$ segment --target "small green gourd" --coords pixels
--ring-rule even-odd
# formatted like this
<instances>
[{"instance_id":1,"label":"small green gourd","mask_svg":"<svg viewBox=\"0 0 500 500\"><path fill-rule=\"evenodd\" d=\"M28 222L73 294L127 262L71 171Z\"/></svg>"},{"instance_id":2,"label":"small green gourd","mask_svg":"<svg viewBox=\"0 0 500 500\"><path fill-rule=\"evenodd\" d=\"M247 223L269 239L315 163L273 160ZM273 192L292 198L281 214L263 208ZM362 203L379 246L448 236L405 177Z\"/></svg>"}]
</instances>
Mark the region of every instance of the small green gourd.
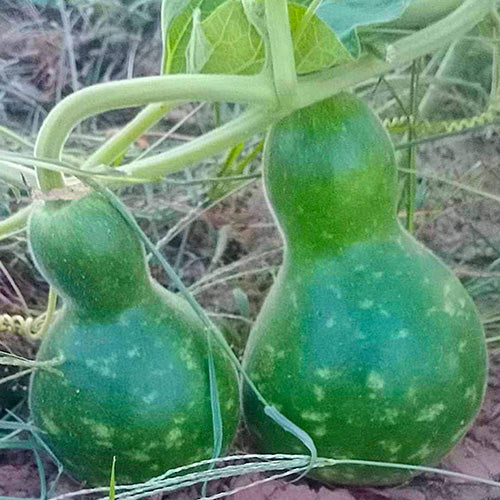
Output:
<instances>
[{"instance_id":1,"label":"small green gourd","mask_svg":"<svg viewBox=\"0 0 500 500\"><path fill-rule=\"evenodd\" d=\"M397 177L393 146L380 121L360 99L345 93L296 112L273 126L267 138L264 156L264 180L267 196L287 243L283 265L252 330L245 353L244 366L265 398L314 439L319 456L421 465L436 464L465 435L479 409L485 390L487 363L484 335L474 304L460 282L444 264L400 226L396 213ZM243 390L245 418L258 451L272 453L307 452L296 440L269 420L247 386ZM412 475L407 470L369 466L344 465L315 471L313 476L325 482L359 485L381 485L399 483Z\"/></svg>"},{"instance_id":2,"label":"small green gourd","mask_svg":"<svg viewBox=\"0 0 500 500\"><path fill-rule=\"evenodd\" d=\"M71 201L48 201L36 207L29 220L29 239L32 255L41 273L63 298L64 306L42 341L37 357L39 361L62 359L55 372L39 369L33 376L30 389L30 405L35 424L40 429L42 438L71 474L94 485L108 485L112 461L116 455L116 483L143 482L172 468L212 457L213 436L206 330L187 303L152 280L147 267L144 249L136 234L121 215L101 194L94 192L80 199ZM222 415L224 448L234 436L239 414L237 377L232 365L221 349L214 343L213 352Z\"/></svg>"}]
</instances>

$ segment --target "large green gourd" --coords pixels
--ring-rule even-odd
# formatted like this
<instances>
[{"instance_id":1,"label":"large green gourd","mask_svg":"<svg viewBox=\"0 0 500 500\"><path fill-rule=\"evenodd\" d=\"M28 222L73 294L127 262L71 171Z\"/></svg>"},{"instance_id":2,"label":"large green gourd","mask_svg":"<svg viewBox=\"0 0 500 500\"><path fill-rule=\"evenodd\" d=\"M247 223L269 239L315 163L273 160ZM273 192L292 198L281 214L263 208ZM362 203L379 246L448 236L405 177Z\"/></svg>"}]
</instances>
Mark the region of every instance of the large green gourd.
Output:
<instances>
[{"instance_id":1,"label":"large green gourd","mask_svg":"<svg viewBox=\"0 0 500 500\"><path fill-rule=\"evenodd\" d=\"M48 201L34 210L29 223L29 240L35 262L44 276L63 298L64 306L42 341L37 359L43 361L62 357L63 362L56 367L59 373L42 370L36 372L31 382L30 403L36 426L42 431L41 436L71 474L92 484L108 484L113 456L116 456L116 479L118 483L140 482L160 474L171 468L212 457L213 437L206 334L203 326L184 300L165 290L152 280L147 268L143 246L121 215L99 194L93 193L75 201ZM223 423L225 447L233 437L238 419L238 386L235 372L223 352L214 343L214 356Z\"/></svg>"},{"instance_id":2,"label":"large green gourd","mask_svg":"<svg viewBox=\"0 0 500 500\"><path fill-rule=\"evenodd\" d=\"M479 409L485 389L487 365L484 335L474 304L459 281L446 266L399 225L396 213L396 169L392 143L380 122L362 101L345 93L294 113L274 126L267 137L264 159L264 177L268 198L286 240L285 260L251 333L243 362L264 397L314 438L320 456L416 464L435 464L463 437ZM305 452L304 448L265 416L252 391L244 388L244 413L259 452ZM410 472L396 469L349 465L315 471L314 476L326 482L362 485L396 483L409 478Z\"/></svg>"}]
</instances>

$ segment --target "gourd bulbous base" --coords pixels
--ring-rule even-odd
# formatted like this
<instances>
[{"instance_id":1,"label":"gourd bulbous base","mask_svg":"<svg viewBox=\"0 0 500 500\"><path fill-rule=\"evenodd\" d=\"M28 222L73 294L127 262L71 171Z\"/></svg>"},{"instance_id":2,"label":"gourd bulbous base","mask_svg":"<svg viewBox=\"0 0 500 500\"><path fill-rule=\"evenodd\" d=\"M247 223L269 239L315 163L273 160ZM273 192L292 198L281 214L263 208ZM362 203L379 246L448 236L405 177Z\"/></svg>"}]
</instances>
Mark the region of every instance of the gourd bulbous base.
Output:
<instances>
[{"instance_id":1,"label":"gourd bulbous base","mask_svg":"<svg viewBox=\"0 0 500 500\"><path fill-rule=\"evenodd\" d=\"M116 483L143 482L172 468L211 458L214 441L206 329L198 317L184 300L160 287L149 275L143 245L124 218L99 194L94 192L78 200L48 202L35 208L29 221L29 235L31 251L40 271L63 298L64 306L43 339L37 357L37 361L62 360L53 371L41 369L33 374L30 390L30 405L35 424L42 432L41 437L70 473L82 480L95 485L108 485L113 457L116 457ZM239 413L237 376L232 364L219 345L214 343L213 352L223 428L223 446L227 446L235 433Z\"/></svg>"},{"instance_id":2,"label":"gourd bulbous base","mask_svg":"<svg viewBox=\"0 0 500 500\"><path fill-rule=\"evenodd\" d=\"M158 287L141 302L111 318L98 321L85 319L69 308L63 309L42 342L37 359L43 361L62 357L63 363L55 367L57 372L42 370L36 372L31 380L30 405L35 424L42 432L41 437L72 475L94 485L108 485L112 460L116 456L116 483L135 483L145 481L172 468L211 458L213 438L206 337L202 326L182 300ZM214 345L214 355L224 434L224 448L231 442L239 418L238 387L235 371L219 348Z\"/></svg>"},{"instance_id":3,"label":"gourd bulbous base","mask_svg":"<svg viewBox=\"0 0 500 500\"><path fill-rule=\"evenodd\" d=\"M359 243L334 256L297 260L291 253L286 259L278 279L265 302L248 342L244 363L249 375L267 400L308 433L316 442L320 456L341 459L358 459L418 465L436 464L465 434L479 409L485 389L487 365L483 330L474 305L460 282L440 261L402 229L398 229L391 237ZM270 422L249 390L244 389L244 414L258 449L269 453L306 451L295 439ZM405 480L415 473L396 469L345 465L316 471L313 475L323 482L360 485L394 484Z\"/></svg>"},{"instance_id":4,"label":"gourd bulbous base","mask_svg":"<svg viewBox=\"0 0 500 500\"><path fill-rule=\"evenodd\" d=\"M396 213L397 176L393 145L379 120L358 97L343 93L293 113L271 128L264 149L264 181L268 198L286 242L285 261L250 334L244 358L245 367L265 399L314 438L320 457L361 460L420 465L437 463L467 431L480 406L486 383L486 351L482 327L471 298L450 270L398 225ZM272 453L308 453L298 441L267 418L252 392L245 387L243 393L244 413L258 451ZM353 465L341 465L312 473L323 482L359 485L378 485L399 483L413 474L407 470Z\"/></svg>"}]
</instances>

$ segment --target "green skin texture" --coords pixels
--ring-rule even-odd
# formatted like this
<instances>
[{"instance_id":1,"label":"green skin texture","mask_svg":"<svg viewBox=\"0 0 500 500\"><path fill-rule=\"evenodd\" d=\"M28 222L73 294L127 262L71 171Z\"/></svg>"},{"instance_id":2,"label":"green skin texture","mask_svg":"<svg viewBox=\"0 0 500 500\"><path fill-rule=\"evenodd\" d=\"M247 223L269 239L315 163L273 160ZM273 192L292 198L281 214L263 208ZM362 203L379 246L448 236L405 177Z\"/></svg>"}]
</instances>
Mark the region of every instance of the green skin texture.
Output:
<instances>
[{"instance_id":1,"label":"green skin texture","mask_svg":"<svg viewBox=\"0 0 500 500\"><path fill-rule=\"evenodd\" d=\"M446 266L399 225L396 213L396 169L392 144L380 122L363 102L346 93L297 112L271 128L264 155L264 173L268 199L286 240L284 263L251 332L243 364L265 398L314 439L320 456L341 459L359 459L418 465L435 464L463 437L480 408L486 384L487 362L484 335L474 304L459 281ZM265 417L261 406L247 386L243 390L244 415L258 451L272 453L289 452L308 453L301 444ZM325 482L358 485L394 484L408 479L413 473L399 469L368 466L345 465L314 471L313 476Z\"/></svg>"},{"instance_id":2,"label":"green skin texture","mask_svg":"<svg viewBox=\"0 0 500 500\"><path fill-rule=\"evenodd\" d=\"M165 290L150 277L142 244L118 212L99 194L93 193L76 201L51 201L37 207L30 218L29 237L32 254L40 271L64 299L64 306L44 338L37 356L41 362L63 356L63 363L57 366L58 374L45 370L38 370L31 380L30 405L36 426L41 430L43 439L72 475L93 485L109 485L112 458L116 456L116 483L142 482L173 468L212 457L213 437L206 334L202 323L183 299ZM214 342L213 347L224 434L224 448L232 441L237 426L239 410L237 377L232 365L220 348Z\"/></svg>"}]
</instances>

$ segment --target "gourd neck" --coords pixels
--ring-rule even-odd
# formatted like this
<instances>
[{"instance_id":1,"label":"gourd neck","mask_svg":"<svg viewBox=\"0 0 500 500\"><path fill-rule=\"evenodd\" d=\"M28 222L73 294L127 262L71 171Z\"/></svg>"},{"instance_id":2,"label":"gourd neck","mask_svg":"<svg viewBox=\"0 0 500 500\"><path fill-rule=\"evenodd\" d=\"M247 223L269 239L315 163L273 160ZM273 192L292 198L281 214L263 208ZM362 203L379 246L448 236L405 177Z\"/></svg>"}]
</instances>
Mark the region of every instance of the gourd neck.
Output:
<instances>
[{"instance_id":1,"label":"gourd neck","mask_svg":"<svg viewBox=\"0 0 500 500\"><path fill-rule=\"evenodd\" d=\"M92 193L83 198L71 201L65 200L49 201L39 205L34 209L29 222L29 239L31 251L36 264L43 276L57 291L72 310L83 309L88 316L108 314L112 315L142 300L151 288L151 284L143 247L137 236L117 211L99 193Z\"/></svg>"},{"instance_id":2,"label":"gourd neck","mask_svg":"<svg viewBox=\"0 0 500 500\"><path fill-rule=\"evenodd\" d=\"M267 195L286 240L290 252L294 255L340 251L355 242L383 237L397 230L396 203L397 186L396 165L392 143L381 123L363 101L350 94L343 93L327 100L297 111L274 126L269 133L264 154L264 176Z\"/></svg>"}]
</instances>

